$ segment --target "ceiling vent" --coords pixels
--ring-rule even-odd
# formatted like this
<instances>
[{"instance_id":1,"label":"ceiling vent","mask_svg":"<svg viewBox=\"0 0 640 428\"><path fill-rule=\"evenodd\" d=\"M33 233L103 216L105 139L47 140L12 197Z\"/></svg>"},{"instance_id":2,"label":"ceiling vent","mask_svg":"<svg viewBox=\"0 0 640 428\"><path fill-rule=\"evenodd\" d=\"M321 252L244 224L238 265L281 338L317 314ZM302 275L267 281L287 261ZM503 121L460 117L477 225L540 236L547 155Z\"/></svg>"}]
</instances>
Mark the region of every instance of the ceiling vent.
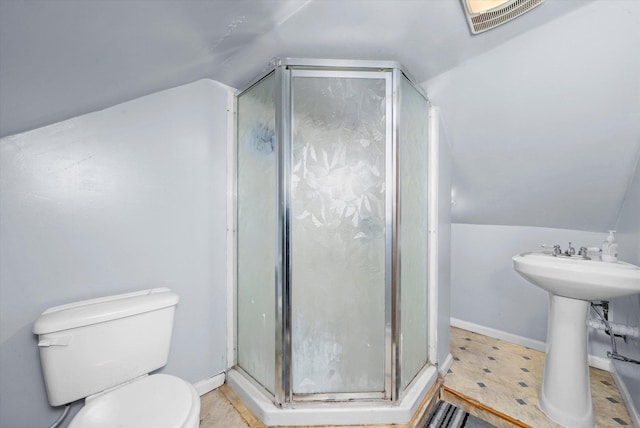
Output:
<instances>
[{"instance_id":1,"label":"ceiling vent","mask_svg":"<svg viewBox=\"0 0 640 428\"><path fill-rule=\"evenodd\" d=\"M462 0L470 29L473 34L478 34L503 24L513 19L542 4L544 0Z\"/></svg>"}]
</instances>

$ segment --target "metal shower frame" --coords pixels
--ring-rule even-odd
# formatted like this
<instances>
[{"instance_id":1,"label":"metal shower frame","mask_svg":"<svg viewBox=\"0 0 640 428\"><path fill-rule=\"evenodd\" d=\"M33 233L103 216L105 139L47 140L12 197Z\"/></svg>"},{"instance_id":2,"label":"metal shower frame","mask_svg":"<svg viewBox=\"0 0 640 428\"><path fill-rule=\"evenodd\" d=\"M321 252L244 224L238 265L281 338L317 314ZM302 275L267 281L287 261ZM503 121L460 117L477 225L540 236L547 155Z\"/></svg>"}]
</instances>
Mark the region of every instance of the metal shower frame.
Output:
<instances>
[{"instance_id":1,"label":"metal shower frame","mask_svg":"<svg viewBox=\"0 0 640 428\"><path fill-rule=\"evenodd\" d=\"M269 69L235 93L235 101L243 93L270 75L274 74L276 87L275 98L275 118L277 194L276 260L275 349L275 390L273 394L235 363L235 368L277 405L286 407L296 402L319 401L325 402L366 400L397 401L402 398L401 383L401 348L399 343L401 318L399 307L401 301L400 272L400 231L399 222L400 204L398 193L400 179L397 146L401 79L405 77L430 106L429 99L424 91L397 61L366 61L283 58L271 60ZM291 82L294 77L351 77L385 79L386 104L385 215L385 358L384 391L374 392L294 394L292 390L291 307L291 252L289 247L291 214L291 192L290 183L292 140L292 91ZM237 362L237 297L234 297L233 363ZM237 164L233 176L233 205L234 231L237 224ZM233 290L237 285L237 234L234 233L233 253ZM427 362L416 375L414 381L429 367L432 356L429 349ZM234 134L234 154L237 149L237 135ZM237 160L233 154L234 165ZM428 343L434 338L428 337Z\"/></svg>"}]
</instances>

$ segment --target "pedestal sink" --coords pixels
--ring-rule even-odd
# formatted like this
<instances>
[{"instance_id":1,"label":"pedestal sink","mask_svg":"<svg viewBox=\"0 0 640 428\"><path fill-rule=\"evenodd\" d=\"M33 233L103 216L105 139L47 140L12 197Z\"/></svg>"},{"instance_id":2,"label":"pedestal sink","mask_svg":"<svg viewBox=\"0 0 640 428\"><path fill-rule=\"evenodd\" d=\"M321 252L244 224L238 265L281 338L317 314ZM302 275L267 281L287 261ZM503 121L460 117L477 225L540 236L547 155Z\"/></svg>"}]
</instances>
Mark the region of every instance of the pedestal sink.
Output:
<instances>
[{"instance_id":1,"label":"pedestal sink","mask_svg":"<svg viewBox=\"0 0 640 428\"><path fill-rule=\"evenodd\" d=\"M546 415L556 422L566 427L595 428L587 354L587 328L586 323L591 300L605 300L640 293L640 267L622 262L606 262L584 259L579 256L554 256L550 254L537 252L520 253L512 258L515 270L528 281L549 292L550 303L548 321L547 347L543 377L539 400L539 407Z\"/></svg>"}]
</instances>

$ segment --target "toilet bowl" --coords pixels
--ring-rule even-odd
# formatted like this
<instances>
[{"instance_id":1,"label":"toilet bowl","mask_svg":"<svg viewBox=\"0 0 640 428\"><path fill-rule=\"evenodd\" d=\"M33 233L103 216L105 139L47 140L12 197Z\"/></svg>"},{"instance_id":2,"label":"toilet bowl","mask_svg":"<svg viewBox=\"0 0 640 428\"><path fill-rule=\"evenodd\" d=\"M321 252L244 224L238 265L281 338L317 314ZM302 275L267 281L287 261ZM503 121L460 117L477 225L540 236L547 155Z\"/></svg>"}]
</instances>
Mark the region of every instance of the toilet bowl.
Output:
<instances>
[{"instance_id":1,"label":"toilet bowl","mask_svg":"<svg viewBox=\"0 0 640 428\"><path fill-rule=\"evenodd\" d=\"M168 358L175 308L178 302L178 296L165 287L77 302L48 309L35 322L33 332L38 335L41 361L49 403L54 407L85 398L85 404L70 423L69 428L195 428L199 426L200 399L193 385L175 376L149 373L165 365Z\"/></svg>"},{"instance_id":2,"label":"toilet bowl","mask_svg":"<svg viewBox=\"0 0 640 428\"><path fill-rule=\"evenodd\" d=\"M114 427L131 428L152 428L167 427L194 428L199 426L200 399L194 387L181 379L174 376L163 374L156 374L139 379L127 384L86 399L83 407L70 423L69 428L110 428Z\"/></svg>"}]
</instances>

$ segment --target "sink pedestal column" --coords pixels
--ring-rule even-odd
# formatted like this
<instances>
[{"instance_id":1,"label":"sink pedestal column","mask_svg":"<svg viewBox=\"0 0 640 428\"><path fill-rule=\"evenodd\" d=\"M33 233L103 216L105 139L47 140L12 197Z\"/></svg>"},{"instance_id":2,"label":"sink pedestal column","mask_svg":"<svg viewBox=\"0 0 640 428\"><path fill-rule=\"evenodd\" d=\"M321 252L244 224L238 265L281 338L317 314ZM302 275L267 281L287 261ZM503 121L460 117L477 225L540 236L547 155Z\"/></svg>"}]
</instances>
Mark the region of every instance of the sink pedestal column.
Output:
<instances>
[{"instance_id":1,"label":"sink pedestal column","mask_svg":"<svg viewBox=\"0 0 640 428\"><path fill-rule=\"evenodd\" d=\"M550 294L550 300L548 324L547 346L542 384L539 400L539 407L550 418L563 426L581 428L594 428L595 424L592 401L587 351L587 331L586 322L590 305L589 301L573 299Z\"/></svg>"}]
</instances>

